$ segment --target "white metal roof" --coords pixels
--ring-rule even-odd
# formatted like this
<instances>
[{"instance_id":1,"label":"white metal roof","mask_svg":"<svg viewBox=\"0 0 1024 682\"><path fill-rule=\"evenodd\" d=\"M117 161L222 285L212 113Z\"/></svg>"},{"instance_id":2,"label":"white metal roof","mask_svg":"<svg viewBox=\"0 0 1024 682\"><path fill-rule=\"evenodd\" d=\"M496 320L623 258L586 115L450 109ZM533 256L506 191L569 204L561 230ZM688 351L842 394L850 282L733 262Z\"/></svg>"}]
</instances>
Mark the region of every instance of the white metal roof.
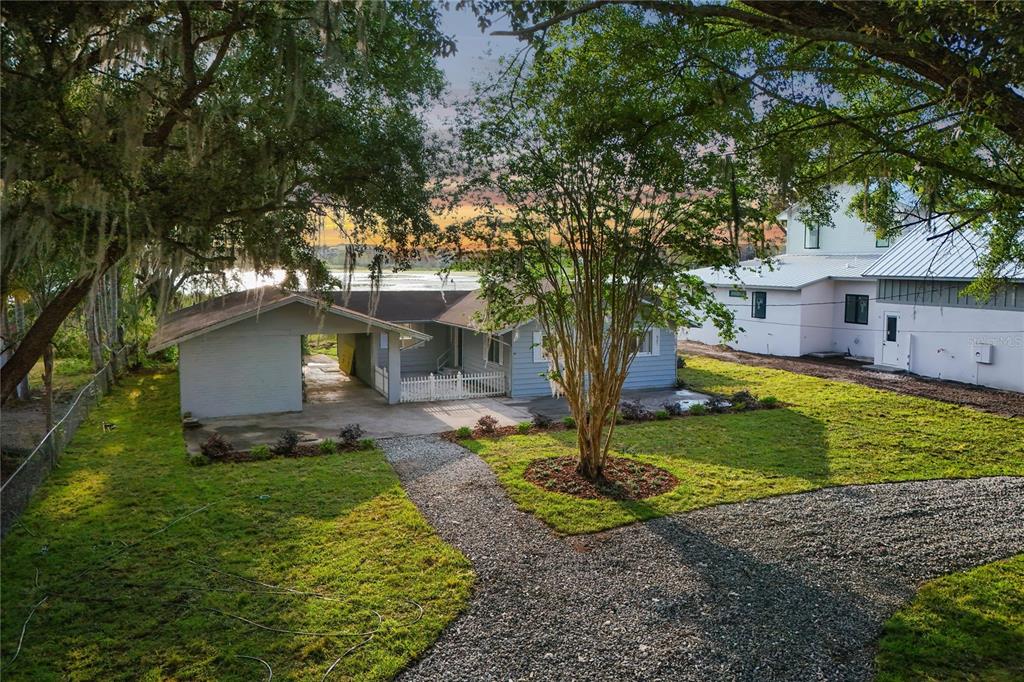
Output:
<instances>
[{"instance_id":1,"label":"white metal roof","mask_svg":"<svg viewBox=\"0 0 1024 682\"><path fill-rule=\"evenodd\" d=\"M866 269L878 260L878 255L814 255L788 254L775 257L767 264L759 259L740 262L734 277L727 269L700 268L689 273L700 277L705 283L715 286L739 286L751 288L782 289L795 290L816 282L829 279L859 279Z\"/></svg>"},{"instance_id":2,"label":"white metal roof","mask_svg":"<svg viewBox=\"0 0 1024 682\"><path fill-rule=\"evenodd\" d=\"M922 225L901 235L890 251L864 272L866 276L882 278L937 279L966 280L976 278L979 273L976 262L987 253L987 243L984 237L969 229L957 231L941 237L929 238L946 232L951 228L947 220L936 221L931 227ZM1008 264L998 275L1016 280L1024 280L1024 268Z\"/></svg>"}]
</instances>

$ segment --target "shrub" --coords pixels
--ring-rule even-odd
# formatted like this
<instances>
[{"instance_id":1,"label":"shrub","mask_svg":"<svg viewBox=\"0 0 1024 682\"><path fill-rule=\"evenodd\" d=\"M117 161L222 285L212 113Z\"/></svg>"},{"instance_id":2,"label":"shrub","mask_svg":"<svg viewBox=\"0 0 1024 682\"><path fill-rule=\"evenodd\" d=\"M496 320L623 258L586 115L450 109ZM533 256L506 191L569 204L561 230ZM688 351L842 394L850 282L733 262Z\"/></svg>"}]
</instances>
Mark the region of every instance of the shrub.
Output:
<instances>
[{"instance_id":1,"label":"shrub","mask_svg":"<svg viewBox=\"0 0 1024 682\"><path fill-rule=\"evenodd\" d=\"M666 420L670 419L670 414L666 409L662 409L654 412L654 418L657 420Z\"/></svg>"},{"instance_id":2,"label":"shrub","mask_svg":"<svg viewBox=\"0 0 1024 682\"><path fill-rule=\"evenodd\" d=\"M533 426L539 429L546 429L551 427L553 420L551 417L543 414L538 413L533 415L533 419L532 420Z\"/></svg>"},{"instance_id":3,"label":"shrub","mask_svg":"<svg viewBox=\"0 0 1024 682\"><path fill-rule=\"evenodd\" d=\"M325 438L320 442L319 447L319 452L324 455L336 454L337 450L337 445L333 439L329 438Z\"/></svg>"},{"instance_id":4,"label":"shrub","mask_svg":"<svg viewBox=\"0 0 1024 682\"><path fill-rule=\"evenodd\" d=\"M288 456L292 454L299 441L300 436L295 430L286 430L278 439L272 449L273 454L280 456Z\"/></svg>"},{"instance_id":5,"label":"shrub","mask_svg":"<svg viewBox=\"0 0 1024 682\"><path fill-rule=\"evenodd\" d=\"M689 385L686 381L681 378L677 378L674 385L675 390L689 390Z\"/></svg>"},{"instance_id":6,"label":"shrub","mask_svg":"<svg viewBox=\"0 0 1024 682\"><path fill-rule=\"evenodd\" d=\"M211 460L216 460L221 459L231 453L234 449L231 443L219 433L212 433L209 437L201 446L201 453Z\"/></svg>"},{"instance_id":7,"label":"shrub","mask_svg":"<svg viewBox=\"0 0 1024 682\"><path fill-rule=\"evenodd\" d=\"M496 431L498 425L498 421L493 415L484 415L478 419L476 425L480 432L486 434L490 434Z\"/></svg>"},{"instance_id":8,"label":"shrub","mask_svg":"<svg viewBox=\"0 0 1024 682\"><path fill-rule=\"evenodd\" d=\"M462 439L467 439L471 437L472 433L471 429L467 426L463 426L456 429L456 434L457 438Z\"/></svg>"},{"instance_id":9,"label":"shrub","mask_svg":"<svg viewBox=\"0 0 1024 682\"><path fill-rule=\"evenodd\" d=\"M723 398L717 397L712 397L703 405L706 412L716 413L725 411L727 407Z\"/></svg>"},{"instance_id":10,"label":"shrub","mask_svg":"<svg viewBox=\"0 0 1024 682\"><path fill-rule=\"evenodd\" d=\"M681 355L677 355L676 362L677 369L678 368L685 368L686 366L685 360L683 356Z\"/></svg>"},{"instance_id":11,"label":"shrub","mask_svg":"<svg viewBox=\"0 0 1024 682\"><path fill-rule=\"evenodd\" d=\"M562 419L563 424L567 429L572 429L576 427L575 419L571 416L567 416Z\"/></svg>"},{"instance_id":12,"label":"shrub","mask_svg":"<svg viewBox=\"0 0 1024 682\"><path fill-rule=\"evenodd\" d=\"M777 398L773 396L765 396L759 400L761 406L768 409L772 409L779 406L779 402Z\"/></svg>"},{"instance_id":13,"label":"shrub","mask_svg":"<svg viewBox=\"0 0 1024 682\"><path fill-rule=\"evenodd\" d=\"M363 438L358 441L358 448L361 450L368 450L372 449L376 447L375 441L371 438Z\"/></svg>"},{"instance_id":14,"label":"shrub","mask_svg":"<svg viewBox=\"0 0 1024 682\"><path fill-rule=\"evenodd\" d=\"M341 428L338 435L338 445L342 448L351 448L355 446L364 435L364 431L358 423L352 423Z\"/></svg>"},{"instance_id":15,"label":"shrub","mask_svg":"<svg viewBox=\"0 0 1024 682\"><path fill-rule=\"evenodd\" d=\"M662 405L662 410L671 416L681 416L686 412L681 406L679 401L675 401L673 402L667 402Z\"/></svg>"},{"instance_id":16,"label":"shrub","mask_svg":"<svg viewBox=\"0 0 1024 682\"><path fill-rule=\"evenodd\" d=\"M735 393L729 399L735 408L737 403L743 403L747 406L755 406L758 402L756 397L752 395L749 391L742 390Z\"/></svg>"},{"instance_id":17,"label":"shrub","mask_svg":"<svg viewBox=\"0 0 1024 682\"><path fill-rule=\"evenodd\" d=\"M531 421L525 421L517 424L517 429L520 434L527 434L531 429L533 425Z\"/></svg>"},{"instance_id":18,"label":"shrub","mask_svg":"<svg viewBox=\"0 0 1024 682\"><path fill-rule=\"evenodd\" d=\"M741 401L736 402L732 403L732 409L737 412L744 411L748 409L748 403Z\"/></svg>"},{"instance_id":19,"label":"shrub","mask_svg":"<svg viewBox=\"0 0 1024 682\"><path fill-rule=\"evenodd\" d=\"M619 412L626 421L647 421L653 419L653 412L646 407L641 401L624 401L619 404Z\"/></svg>"},{"instance_id":20,"label":"shrub","mask_svg":"<svg viewBox=\"0 0 1024 682\"><path fill-rule=\"evenodd\" d=\"M698 403L693 405L689 407L688 413L695 416L700 416L708 413L708 408L703 404Z\"/></svg>"},{"instance_id":21,"label":"shrub","mask_svg":"<svg viewBox=\"0 0 1024 682\"><path fill-rule=\"evenodd\" d=\"M264 444L260 444L250 449L250 455L253 459L260 460L267 460L273 457L270 446Z\"/></svg>"},{"instance_id":22,"label":"shrub","mask_svg":"<svg viewBox=\"0 0 1024 682\"><path fill-rule=\"evenodd\" d=\"M192 453L188 455L188 463L193 466L204 466L210 463L211 459L207 456L201 453Z\"/></svg>"}]
</instances>

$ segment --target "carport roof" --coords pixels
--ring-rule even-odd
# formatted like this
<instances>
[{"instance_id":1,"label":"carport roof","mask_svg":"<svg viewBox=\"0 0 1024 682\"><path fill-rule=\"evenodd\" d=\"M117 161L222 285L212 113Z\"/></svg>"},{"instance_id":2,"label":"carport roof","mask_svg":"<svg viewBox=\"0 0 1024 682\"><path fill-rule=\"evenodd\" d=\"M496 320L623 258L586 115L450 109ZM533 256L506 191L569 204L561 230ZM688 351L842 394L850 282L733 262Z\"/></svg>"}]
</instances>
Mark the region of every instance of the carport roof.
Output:
<instances>
[{"instance_id":1,"label":"carport roof","mask_svg":"<svg viewBox=\"0 0 1024 682\"><path fill-rule=\"evenodd\" d=\"M162 350L186 340L283 306L298 302L314 307L320 307L326 312L356 320L390 331L396 331L420 340L430 340L430 336L385 319L338 305L327 305L311 295L281 289L273 285L261 288L230 293L174 312L166 316L157 327L149 344L150 353Z\"/></svg>"}]
</instances>

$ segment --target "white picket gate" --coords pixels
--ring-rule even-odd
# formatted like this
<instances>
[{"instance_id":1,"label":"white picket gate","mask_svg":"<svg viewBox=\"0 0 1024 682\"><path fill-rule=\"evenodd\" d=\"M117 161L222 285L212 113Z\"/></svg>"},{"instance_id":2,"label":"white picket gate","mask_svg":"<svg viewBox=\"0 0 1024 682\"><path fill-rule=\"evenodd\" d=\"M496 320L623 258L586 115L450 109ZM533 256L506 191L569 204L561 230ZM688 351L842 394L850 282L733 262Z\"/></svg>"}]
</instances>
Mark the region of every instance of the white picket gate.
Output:
<instances>
[{"instance_id":1,"label":"white picket gate","mask_svg":"<svg viewBox=\"0 0 1024 682\"><path fill-rule=\"evenodd\" d=\"M401 402L420 402L465 399L504 395L506 391L506 378L504 372L457 374L431 375L426 376L403 378L401 382Z\"/></svg>"}]
</instances>

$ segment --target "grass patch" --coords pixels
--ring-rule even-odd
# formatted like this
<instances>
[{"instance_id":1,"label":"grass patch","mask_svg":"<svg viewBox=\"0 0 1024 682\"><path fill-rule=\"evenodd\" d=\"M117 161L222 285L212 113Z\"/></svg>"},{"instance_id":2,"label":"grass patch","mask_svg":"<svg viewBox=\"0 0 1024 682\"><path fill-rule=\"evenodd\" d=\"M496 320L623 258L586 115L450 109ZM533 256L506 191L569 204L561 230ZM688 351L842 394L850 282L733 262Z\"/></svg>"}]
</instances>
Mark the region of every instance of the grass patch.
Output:
<instances>
[{"instance_id":1,"label":"grass patch","mask_svg":"<svg viewBox=\"0 0 1024 682\"><path fill-rule=\"evenodd\" d=\"M885 625L876 662L879 682L956 680L986 680L1008 682L1024 678L1024 554L1013 558L932 580L922 587L912 602L897 612Z\"/></svg>"},{"instance_id":2,"label":"grass patch","mask_svg":"<svg viewBox=\"0 0 1024 682\"><path fill-rule=\"evenodd\" d=\"M93 679L257 680L267 677L261 662L239 656L258 656L273 666L275 679L320 679L333 661L368 637L357 634L377 629L379 612L383 624L379 632L340 661L331 678L387 679L426 648L466 604L473 577L466 558L438 538L406 496L392 470L378 450L218 467L189 467L178 421L177 378L173 372L154 372L127 377L81 427L66 455L3 544L3 671L4 680ZM346 634L302 636L265 631L231 615L285 630ZM45 595L49 595L31 618L18 659L11 662L26 615ZM214 569L304 593L256 585ZM153 534L176 519L182 519L159 534ZM104 432L103 421L117 426Z\"/></svg>"},{"instance_id":3,"label":"grass patch","mask_svg":"<svg viewBox=\"0 0 1024 682\"><path fill-rule=\"evenodd\" d=\"M1021 439L1021 421L930 400L782 371L691 357L679 375L696 389L725 393L747 390L758 396L775 395L787 406L779 409L675 419L618 426L613 445L614 453L663 468L678 478L681 485L663 495L639 501L585 500L540 489L522 477L526 469L535 459L575 454L575 434L569 431L464 442L490 464L519 507L533 513L562 533L585 533L704 506L839 485L927 479L1024 474L1024 446Z\"/></svg>"},{"instance_id":4,"label":"grass patch","mask_svg":"<svg viewBox=\"0 0 1024 682\"><path fill-rule=\"evenodd\" d=\"M54 361L53 378L53 388L55 392L71 391L87 383L95 372L90 359L73 357L56 357ZM33 391L41 393L43 389L43 373L44 367L41 359L33 367L29 373L29 382Z\"/></svg>"}]
</instances>

